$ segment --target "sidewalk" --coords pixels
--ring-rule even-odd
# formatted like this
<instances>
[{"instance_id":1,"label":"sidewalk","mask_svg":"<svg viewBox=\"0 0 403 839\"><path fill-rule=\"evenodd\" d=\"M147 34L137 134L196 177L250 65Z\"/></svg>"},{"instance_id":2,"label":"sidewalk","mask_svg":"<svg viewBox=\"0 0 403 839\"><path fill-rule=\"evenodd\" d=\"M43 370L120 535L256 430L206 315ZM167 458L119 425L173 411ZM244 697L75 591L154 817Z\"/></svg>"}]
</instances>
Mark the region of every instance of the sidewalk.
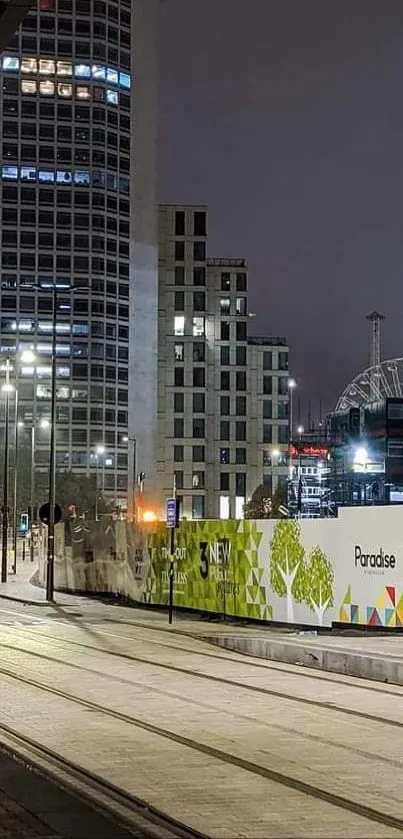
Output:
<instances>
[{"instance_id":1,"label":"sidewalk","mask_svg":"<svg viewBox=\"0 0 403 839\"><path fill-rule=\"evenodd\" d=\"M187 613L175 612L172 627L168 623L166 611L149 609L111 603L112 601L77 595L55 592L55 606L80 608L84 620L109 621L115 617L118 623L124 614L124 620L140 626L193 637L244 655L378 681L403 685L403 636L399 634L387 634L359 632L351 627L351 634L336 633L321 635L310 632L254 624L230 623L198 615L191 616ZM36 564L20 560L17 564L17 575L9 574L7 583L0 585L0 598L30 605L53 607L46 599L45 589L34 584L37 576Z\"/></svg>"}]
</instances>

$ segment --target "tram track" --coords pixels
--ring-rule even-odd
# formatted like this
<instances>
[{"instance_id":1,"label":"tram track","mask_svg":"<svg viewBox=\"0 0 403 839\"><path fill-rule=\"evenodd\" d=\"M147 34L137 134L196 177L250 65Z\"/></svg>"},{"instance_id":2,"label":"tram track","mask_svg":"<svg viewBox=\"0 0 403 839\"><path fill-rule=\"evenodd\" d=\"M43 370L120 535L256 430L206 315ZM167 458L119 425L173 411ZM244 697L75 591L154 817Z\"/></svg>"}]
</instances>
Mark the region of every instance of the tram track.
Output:
<instances>
[{"instance_id":1,"label":"tram track","mask_svg":"<svg viewBox=\"0 0 403 839\"><path fill-rule=\"evenodd\" d=\"M43 633L35 633L41 640L45 638L53 644L76 647L89 650L116 658L139 664L144 664L161 670L168 671L214 683L236 688L260 695L264 695L295 703L349 716L398 728L403 728L403 721L398 720L342 706L334 703L301 696L291 695L287 692L250 684L233 679L228 679L224 677L206 673L172 664L126 653L114 651L77 641L56 638ZM38 657L69 666L69 662L62 661L57 657L0 641L0 648L15 649L25 654ZM400 698L400 693L391 694ZM75 667L80 667L80 665L71 664Z\"/></svg>"},{"instance_id":2,"label":"tram track","mask_svg":"<svg viewBox=\"0 0 403 839\"><path fill-rule=\"evenodd\" d=\"M230 662L263 671L270 671L293 677L345 686L351 686L351 679L355 679L358 687L362 682L361 688L374 693L403 697L403 690L397 690L400 686L396 684L384 685L368 684L368 680L358 676L352 676L346 675L339 679L337 674L326 673L318 668L304 664L290 664L285 666L276 661L262 660L250 654L237 651L231 656L225 648L220 648L220 653L186 647L155 640L137 638L107 631L101 629L101 635L133 643L145 643L178 652L185 652L193 655L215 660ZM115 624L131 626L147 631L162 633L172 636L172 634L214 647L216 643L208 636L201 636L182 630L174 630L162 627L155 627L139 622L117 620ZM71 626L71 621L67 619L62 621L52 618L52 622L63 627ZM33 636L44 637L43 633L37 632L30 626L24 628L24 633L28 630ZM100 651L125 657L130 654L113 652L94 647L89 647ZM43 618L37 618L38 625L43 626ZM23 615L23 613L7 610L11 614ZM100 622L91 625L96 627L99 632ZM78 624L76 628L85 629L85 625ZM70 641L67 643L80 644L81 642ZM112 618L108 618L106 622L112 622ZM250 661L250 657L257 660Z\"/></svg>"},{"instance_id":3,"label":"tram track","mask_svg":"<svg viewBox=\"0 0 403 839\"><path fill-rule=\"evenodd\" d=\"M18 732L4 723L0 723L0 749L34 767L34 771L55 781L57 785L73 791L76 797L87 803L91 802L95 808L107 814L111 820L120 824L128 830L136 830L133 836L141 835L148 839L210 839L209 836L177 820L140 798L123 791L100 776L63 757L34 739Z\"/></svg>"},{"instance_id":4,"label":"tram track","mask_svg":"<svg viewBox=\"0 0 403 839\"><path fill-rule=\"evenodd\" d=\"M22 684L52 695L91 711L145 731L149 734L160 737L225 764L233 766L278 785L327 803L371 821L403 832L403 818L389 814L375 808L277 770L257 763L228 751L173 731L169 729L117 710L53 686L43 684L36 679L21 674L4 667L0 667L1 674ZM87 780L93 785L104 785L107 794L116 800L119 795L124 797L129 807L148 807L145 803L119 790L111 784L81 768L5 725L0 723L0 732L19 738L29 744L31 748L41 750L43 755L54 761L64 761L70 773L84 773ZM171 820L171 827L188 832L175 834L179 836L200 837L204 836L183 824ZM167 817L158 810L155 816L163 819Z\"/></svg>"}]
</instances>

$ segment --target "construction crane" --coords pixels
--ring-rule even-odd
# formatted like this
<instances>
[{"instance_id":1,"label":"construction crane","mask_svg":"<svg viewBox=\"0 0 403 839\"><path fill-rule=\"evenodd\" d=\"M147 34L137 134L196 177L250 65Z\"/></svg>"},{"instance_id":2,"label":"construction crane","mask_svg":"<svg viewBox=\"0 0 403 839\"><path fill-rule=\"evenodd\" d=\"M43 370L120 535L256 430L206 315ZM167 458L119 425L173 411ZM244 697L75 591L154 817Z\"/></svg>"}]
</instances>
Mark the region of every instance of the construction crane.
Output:
<instances>
[{"instance_id":1,"label":"construction crane","mask_svg":"<svg viewBox=\"0 0 403 839\"><path fill-rule=\"evenodd\" d=\"M28 12L35 4L34 0L0 0L0 52L6 49L23 19Z\"/></svg>"}]
</instances>

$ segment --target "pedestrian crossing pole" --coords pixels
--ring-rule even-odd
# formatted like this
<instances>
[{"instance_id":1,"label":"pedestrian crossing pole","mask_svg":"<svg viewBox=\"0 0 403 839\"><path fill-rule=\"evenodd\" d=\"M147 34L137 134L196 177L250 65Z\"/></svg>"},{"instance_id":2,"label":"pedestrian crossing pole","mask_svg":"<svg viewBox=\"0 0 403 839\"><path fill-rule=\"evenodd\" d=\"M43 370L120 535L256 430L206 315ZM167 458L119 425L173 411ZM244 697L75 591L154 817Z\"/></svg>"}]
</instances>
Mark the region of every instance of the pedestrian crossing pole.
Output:
<instances>
[{"instance_id":1,"label":"pedestrian crossing pole","mask_svg":"<svg viewBox=\"0 0 403 839\"><path fill-rule=\"evenodd\" d=\"M175 477L174 475L173 484L173 491L172 496L167 502L167 526L170 530L169 572L168 576L169 580L168 599L168 604L169 624L172 624L173 616L174 573L175 551L175 529L179 524L180 502L176 495L176 484Z\"/></svg>"}]
</instances>

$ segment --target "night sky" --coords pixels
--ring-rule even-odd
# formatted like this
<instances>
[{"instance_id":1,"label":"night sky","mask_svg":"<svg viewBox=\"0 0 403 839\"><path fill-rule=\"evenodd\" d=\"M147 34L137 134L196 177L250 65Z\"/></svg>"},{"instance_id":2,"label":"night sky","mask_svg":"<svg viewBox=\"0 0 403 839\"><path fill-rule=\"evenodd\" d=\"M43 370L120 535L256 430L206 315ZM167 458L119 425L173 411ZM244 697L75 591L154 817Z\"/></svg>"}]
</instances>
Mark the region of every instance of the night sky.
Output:
<instances>
[{"instance_id":1,"label":"night sky","mask_svg":"<svg viewBox=\"0 0 403 839\"><path fill-rule=\"evenodd\" d=\"M159 201L209 204L209 256L245 257L249 263L250 310L257 313L251 325L254 334L287 336L291 349L291 370L298 382L305 413L309 400L316 415L320 397L329 409L346 383L369 362L369 336L365 315L376 308L386 315L382 357L403 356L403 0L163 0L161 7L160 52L160 124Z\"/></svg>"}]
</instances>

